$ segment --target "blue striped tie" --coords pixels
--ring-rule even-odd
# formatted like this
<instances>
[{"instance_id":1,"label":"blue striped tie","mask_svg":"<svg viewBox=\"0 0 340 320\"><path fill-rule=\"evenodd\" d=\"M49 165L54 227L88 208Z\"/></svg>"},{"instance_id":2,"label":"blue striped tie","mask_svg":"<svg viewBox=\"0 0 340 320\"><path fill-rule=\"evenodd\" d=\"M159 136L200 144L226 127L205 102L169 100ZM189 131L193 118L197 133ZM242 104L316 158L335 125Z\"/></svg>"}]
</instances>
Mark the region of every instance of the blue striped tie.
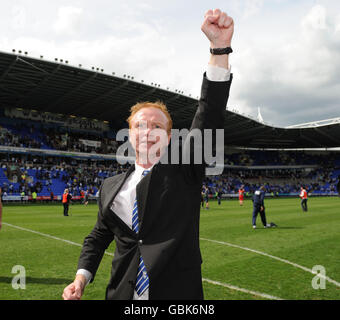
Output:
<instances>
[{"instance_id":1,"label":"blue striped tie","mask_svg":"<svg viewBox=\"0 0 340 320\"><path fill-rule=\"evenodd\" d=\"M149 286L149 280L144 263L142 256L140 256L138 269L137 272L137 276L135 289L138 295L142 295ZM138 210L137 201L137 197L134 202L134 204L132 216L132 230L137 233L139 232ZM142 174L144 176L148 174L150 170L144 170Z\"/></svg>"}]
</instances>

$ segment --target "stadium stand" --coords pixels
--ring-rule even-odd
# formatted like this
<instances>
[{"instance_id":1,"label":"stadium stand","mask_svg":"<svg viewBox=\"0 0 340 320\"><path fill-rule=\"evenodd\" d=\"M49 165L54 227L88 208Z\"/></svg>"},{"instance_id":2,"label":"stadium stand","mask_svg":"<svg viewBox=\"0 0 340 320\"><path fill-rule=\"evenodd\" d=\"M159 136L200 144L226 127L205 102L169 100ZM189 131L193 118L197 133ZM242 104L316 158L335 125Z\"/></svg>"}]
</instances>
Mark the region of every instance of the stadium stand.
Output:
<instances>
[{"instance_id":1,"label":"stadium stand","mask_svg":"<svg viewBox=\"0 0 340 320\"><path fill-rule=\"evenodd\" d=\"M89 159L87 152L82 159L79 155L85 150L76 144L59 147L59 135L51 135L48 144L39 142L47 148L47 153L42 155L31 151L28 147L39 143L33 135L27 138L27 130L13 130L7 125L0 141L1 145L18 147L16 153L3 151L0 155L0 185L3 189L4 199L21 200L22 191L29 200L34 191L38 193L38 200L49 200L52 192L55 201L60 198L65 188L69 188L75 199L79 199L82 190L88 190L90 195L94 198L103 180L107 177L120 173L127 169L128 165L122 166L113 158L109 160L101 159ZM208 176L204 183L208 187L211 198L221 189L225 197L237 197L239 187L244 184L246 195L250 194L262 184L266 185L267 193L276 196L296 196L302 184L306 187L310 194L317 195L336 195L336 186L340 172L340 152L310 151L276 151L232 150L226 147L225 166L223 174L219 176ZM79 152L77 156L68 156L49 154L54 149L61 151L69 149ZM68 136L72 142L87 137L69 129ZM39 131L35 129L35 135L42 139L44 130L42 125ZM101 152L103 148L93 148L91 152ZM97 136L98 141L104 138ZM119 145L115 143L115 148ZM116 149L112 149L113 154Z\"/></svg>"},{"instance_id":2,"label":"stadium stand","mask_svg":"<svg viewBox=\"0 0 340 320\"><path fill-rule=\"evenodd\" d=\"M120 144L115 140L118 130L127 127L126 120L130 106L139 101L149 101L162 100L167 104L174 121L174 128L189 128L193 116L197 105L197 100L180 93L162 89L157 86L134 82L132 78L121 78L96 71L75 67L58 62L50 62L21 55L0 52L0 185L3 189L3 199L21 201L22 192L28 201L35 190L38 194L38 200L48 201L53 193L53 200L59 200L65 188L69 188L75 199L79 199L81 190L88 190L94 199L102 180L126 170L128 165L121 166L116 160L115 153ZM265 184L269 195L276 196L296 196L301 185L305 185L311 195L337 195L336 186L339 181L340 169L340 150L329 150L340 146L340 121L336 120L283 128L274 127L252 119L227 107L225 121L225 166L222 176L208 176L204 182L212 198L220 188L225 197L237 197L237 190L241 185L245 185L246 195L250 193L261 184Z\"/></svg>"}]
</instances>

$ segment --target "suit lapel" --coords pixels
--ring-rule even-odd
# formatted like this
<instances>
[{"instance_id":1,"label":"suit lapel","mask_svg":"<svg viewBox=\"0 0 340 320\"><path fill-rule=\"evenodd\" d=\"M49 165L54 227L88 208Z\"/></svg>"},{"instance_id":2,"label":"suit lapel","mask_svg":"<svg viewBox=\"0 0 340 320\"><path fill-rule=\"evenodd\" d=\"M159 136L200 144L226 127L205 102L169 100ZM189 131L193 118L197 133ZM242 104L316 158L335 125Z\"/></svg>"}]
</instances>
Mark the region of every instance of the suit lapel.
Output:
<instances>
[{"instance_id":1,"label":"suit lapel","mask_svg":"<svg viewBox=\"0 0 340 320\"><path fill-rule=\"evenodd\" d=\"M105 201L104 202L104 210L107 210L110 217L116 221L122 230L125 230L126 233L132 235L130 236L135 236L135 232L132 231L120 218L111 208L114 200L123 185L132 172L135 170L135 165L131 165L126 173L120 175L117 179L113 181L111 187L109 184L108 188L110 191L110 195L107 196Z\"/></svg>"},{"instance_id":2,"label":"suit lapel","mask_svg":"<svg viewBox=\"0 0 340 320\"><path fill-rule=\"evenodd\" d=\"M108 196L104 198L103 208L106 209L110 209L112 205L114 199L129 176L135 169L135 165L131 165L127 172L124 173L119 176L116 180L112 181L112 185L107 187L108 191Z\"/></svg>"}]
</instances>

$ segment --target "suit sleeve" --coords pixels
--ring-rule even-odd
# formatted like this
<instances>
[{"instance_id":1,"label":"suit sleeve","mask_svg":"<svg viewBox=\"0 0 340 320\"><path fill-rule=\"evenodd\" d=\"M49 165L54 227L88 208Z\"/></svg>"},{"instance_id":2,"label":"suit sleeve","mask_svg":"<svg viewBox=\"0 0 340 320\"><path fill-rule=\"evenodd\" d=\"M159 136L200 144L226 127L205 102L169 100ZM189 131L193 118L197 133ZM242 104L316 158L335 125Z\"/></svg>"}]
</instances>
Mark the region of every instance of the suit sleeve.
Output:
<instances>
[{"instance_id":1,"label":"suit sleeve","mask_svg":"<svg viewBox=\"0 0 340 320\"><path fill-rule=\"evenodd\" d=\"M102 206L102 191L105 181L100 189L99 196L99 209L98 214L97 221L93 229L89 235L85 238L80 256L78 263L78 269L83 269L87 270L91 272L92 276L91 282L93 282L95 275L103 256L105 251L113 240L114 236L113 232L107 226L103 215Z\"/></svg>"},{"instance_id":2,"label":"suit sleeve","mask_svg":"<svg viewBox=\"0 0 340 320\"><path fill-rule=\"evenodd\" d=\"M216 143L216 129L224 129L224 125L225 111L229 95L230 88L232 80L232 74L230 74L230 81L211 81L207 79L206 74L204 74L202 83L200 99L198 103L198 107L191 125L190 132L184 144L183 151L185 154L189 154L192 171L195 180L202 180L205 173L206 163L204 157L204 148L205 144L204 137L204 129L211 129L213 134L212 139L213 147ZM194 160L198 153L201 160L201 164L197 164ZM197 141L203 142L198 145Z\"/></svg>"},{"instance_id":3,"label":"suit sleeve","mask_svg":"<svg viewBox=\"0 0 340 320\"><path fill-rule=\"evenodd\" d=\"M205 129L224 129L224 123L225 111L227 103L229 97L229 93L232 80L232 73L229 81L211 81L207 79L206 74L204 74L203 79L201 90L201 94L197 110L191 125L190 131L194 129L204 130Z\"/></svg>"}]
</instances>

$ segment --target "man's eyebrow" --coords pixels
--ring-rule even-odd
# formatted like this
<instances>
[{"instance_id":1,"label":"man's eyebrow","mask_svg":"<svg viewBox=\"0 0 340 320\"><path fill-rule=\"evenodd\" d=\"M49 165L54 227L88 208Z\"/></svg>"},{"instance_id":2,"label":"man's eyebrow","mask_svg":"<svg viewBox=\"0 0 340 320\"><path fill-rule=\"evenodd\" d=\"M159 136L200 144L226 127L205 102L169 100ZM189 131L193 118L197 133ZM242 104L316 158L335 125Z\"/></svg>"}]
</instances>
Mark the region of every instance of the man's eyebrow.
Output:
<instances>
[{"instance_id":1,"label":"man's eyebrow","mask_svg":"<svg viewBox=\"0 0 340 320\"><path fill-rule=\"evenodd\" d=\"M151 121L156 124L163 125L163 123L158 121Z\"/></svg>"}]
</instances>

